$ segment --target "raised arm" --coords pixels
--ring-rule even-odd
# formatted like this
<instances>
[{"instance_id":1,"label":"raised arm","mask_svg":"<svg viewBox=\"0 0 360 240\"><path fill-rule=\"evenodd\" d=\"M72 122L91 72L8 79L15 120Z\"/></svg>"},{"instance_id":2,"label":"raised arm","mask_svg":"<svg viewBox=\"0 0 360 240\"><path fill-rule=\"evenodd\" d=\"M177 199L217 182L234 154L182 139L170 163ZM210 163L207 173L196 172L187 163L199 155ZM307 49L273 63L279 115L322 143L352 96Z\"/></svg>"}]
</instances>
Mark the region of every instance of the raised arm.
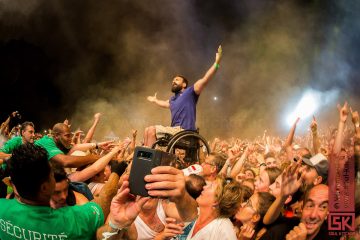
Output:
<instances>
[{"instance_id":1,"label":"raised arm","mask_svg":"<svg viewBox=\"0 0 360 240\"><path fill-rule=\"evenodd\" d=\"M136 144L137 130L132 130L132 138L131 142L129 146L129 154L133 153L135 148Z\"/></svg>"},{"instance_id":2,"label":"raised arm","mask_svg":"<svg viewBox=\"0 0 360 240\"><path fill-rule=\"evenodd\" d=\"M6 129L8 129L11 118L15 117L18 112L17 111L13 111L15 112L12 112L6 120L1 124L0 133L4 135L6 134Z\"/></svg>"},{"instance_id":3,"label":"raised arm","mask_svg":"<svg viewBox=\"0 0 360 240\"><path fill-rule=\"evenodd\" d=\"M96 126L97 126L101 116L101 113L96 113L94 116L94 121L92 125L88 131L83 141L83 143L87 143L91 142L92 139L95 132Z\"/></svg>"},{"instance_id":4,"label":"raised arm","mask_svg":"<svg viewBox=\"0 0 360 240\"><path fill-rule=\"evenodd\" d=\"M314 154L316 154L320 152L320 141L318 136L317 127L317 123L314 115L313 118L312 122L310 126L312 134L312 141Z\"/></svg>"},{"instance_id":5,"label":"raised arm","mask_svg":"<svg viewBox=\"0 0 360 240\"><path fill-rule=\"evenodd\" d=\"M232 148L228 150L228 158L225 163L223 167L220 171L219 174L224 176L225 177L231 177L231 170L235 163L237 158L241 155L240 147L239 147L236 143Z\"/></svg>"},{"instance_id":6,"label":"raised arm","mask_svg":"<svg viewBox=\"0 0 360 240\"><path fill-rule=\"evenodd\" d=\"M282 208L286 202L286 200L298 190L302 182L301 174L300 176L299 171L301 165L301 161L297 162L298 163L293 163L284 170L281 176L281 189L280 193L276 198L266 213L263 219L263 223L267 225L271 224L280 216Z\"/></svg>"},{"instance_id":7,"label":"raised arm","mask_svg":"<svg viewBox=\"0 0 360 240\"><path fill-rule=\"evenodd\" d=\"M236 161L236 162L231 170L230 175L233 179L235 179L237 175L241 172L243 165L251 150L251 145L247 146L243 153L238 161Z\"/></svg>"},{"instance_id":8,"label":"raised arm","mask_svg":"<svg viewBox=\"0 0 360 240\"><path fill-rule=\"evenodd\" d=\"M220 139L218 138L214 138L214 139L211 143L210 148L211 152L216 152L217 147L220 142Z\"/></svg>"},{"instance_id":9,"label":"raised arm","mask_svg":"<svg viewBox=\"0 0 360 240\"><path fill-rule=\"evenodd\" d=\"M109 148L109 146L114 142L112 141L103 141L105 142L93 143L82 143L74 145L71 149L68 154L69 155L75 151L79 150L80 151L86 151L88 150L100 148L105 150Z\"/></svg>"},{"instance_id":10,"label":"raised arm","mask_svg":"<svg viewBox=\"0 0 360 240\"><path fill-rule=\"evenodd\" d=\"M148 96L147 99L149 102L154 103L159 106L165 108L170 108L170 105L169 100L161 100L157 99L157 93L155 93L154 96Z\"/></svg>"},{"instance_id":11,"label":"raised arm","mask_svg":"<svg viewBox=\"0 0 360 240\"><path fill-rule=\"evenodd\" d=\"M341 152L342 144L343 144L344 132L345 124L347 119L348 113L348 105L346 101L342 107L338 104L337 109L338 107L339 115L339 121L337 134L335 138L335 142L332 151L335 155L340 153Z\"/></svg>"},{"instance_id":12,"label":"raised arm","mask_svg":"<svg viewBox=\"0 0 360 240\"><path fill-rule=\"evenodd\" d=\"M96 155L80 156L71 156L62 154L58 154L51 158L51 160L58 162L64 167L72 167L74 168L82 166L95 162L95 161L100 157Z\"/></svg>"},{"instance_id":13,"label":"raised arm","mask_svg":"<svg viewBox=\"0 0 360 240\"><path fill-rule=\"evenodd\" d=\"M194 84L194 90L197 95L199 95L210 80L214 75L219 67L220 62L222 57L222 50L221 45L220 45L216 54L216 57L215 62L208 70L205 75Z\"/></svg>"},{"instance_id":14,"label":"raised arm","mask_svg":"<svg viewBox=\"0 0 360 240\"><path fill-rule=\"evenodd\" d=\"M360 168L360 120L359 115L357 111L352 111L351 107L350 109L352 117L352 121L354 125L355 129L354 142L354 153L356 168L358 172Z\"/></svg>"},{"instance_id":15,"label":"raised arm","mask_svg":"<svg viewBox=\"0 0 360 240\"><path fill-rule=\"evenodd\" d=\"M294 156L293 157L292 145L293 139L294 137L297 124L299 122L300 118L297 118L294 123L290 130L286 140L284 144L284 147L286 151L288 160L290 160L292 163Z\"/></svg>"},{"instance_id":16,"label":"raised arm","mask_svg":"<svg viewBox=\"0 0 360 240\"><path fill-rule=\"evenodd\" d=\"M153 174L145 176L145 181L147 182L146 187L150 196L153 197L168 198L177 205L176 207L182 220L185 222L191 221L195 219L197 215L197 204L195 200L188 193L185 188L185 179L183 171L169 166L158 166L160 167L153 168L151 172Z\"/></svg>"},{"instance_id":17,"label":"raised arm","mask_svg":"<svg viewBox=\"0 0 360 240\"><path fill-rule=\"evenodd\" d=\"M126 177L116 196L112 199L111 203L109 220L108 224L104 225L97 230L97 239L121 239L118 235L125 232L127 227L131 225L140 212L141 208L146 202L150 198L136 197L136 198L128 193L130 192L128 178Z\"/></svg>"},{"instance_id":18,"label":"raised arm","mask_svg":"<svg viewBox=\"0 0 360 240\"><path fill-rule=\"evenodd\" d=\"M73 145L76 144L80 144L81 142L81 134L84 132L79 129L78 130L77 129L73 135L72 139L72 143Z\"/></svg>"},{"instance_id":19,"label":"raised arm","mask_svg":"<svg viewBox=\"0 0 360 240\"><path fill-rule=\"evenodd\" d=\"M108 153L99 159L91 165L80 171L77 171L69 175L69 180L74 181L84 182L94 176L105 168L106 166L122 148L121 146L116 146Z\"/></svg>"},{"instance_id":20,"label":"raised arm","mask_svg":"<svg viewBox=\"0 0 360 240\"><path fill-rule=\"evenodd\" d=\"M3 160L1 159L6 159L11 157L11 154L3 153L5 152L0 152L0 159Z\"/></svg>"}]
</instances>

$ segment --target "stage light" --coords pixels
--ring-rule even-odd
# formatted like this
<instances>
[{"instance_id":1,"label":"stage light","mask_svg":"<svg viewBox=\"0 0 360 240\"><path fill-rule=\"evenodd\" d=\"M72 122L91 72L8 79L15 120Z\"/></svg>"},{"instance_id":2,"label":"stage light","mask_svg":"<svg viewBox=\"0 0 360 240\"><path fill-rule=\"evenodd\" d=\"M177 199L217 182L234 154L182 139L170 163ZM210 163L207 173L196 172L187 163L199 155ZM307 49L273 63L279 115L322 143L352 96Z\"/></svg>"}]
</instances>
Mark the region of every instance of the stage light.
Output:
<instances>
[{"instance_id":1,"label":"stage light","mask_svg":"<svg viewBox=\"0 0 360 240\"><path fill-rule=\"evenodd\" d=\"M301 120L302 120L314 115L315 111L318 109L319 105L320 98L320 94L321 93L310 90L309 89L302 97L295 108L293 112L288 115L286 119L287 124L290 126L294 123L298 116Z\"/></svg>"}]
</instances>

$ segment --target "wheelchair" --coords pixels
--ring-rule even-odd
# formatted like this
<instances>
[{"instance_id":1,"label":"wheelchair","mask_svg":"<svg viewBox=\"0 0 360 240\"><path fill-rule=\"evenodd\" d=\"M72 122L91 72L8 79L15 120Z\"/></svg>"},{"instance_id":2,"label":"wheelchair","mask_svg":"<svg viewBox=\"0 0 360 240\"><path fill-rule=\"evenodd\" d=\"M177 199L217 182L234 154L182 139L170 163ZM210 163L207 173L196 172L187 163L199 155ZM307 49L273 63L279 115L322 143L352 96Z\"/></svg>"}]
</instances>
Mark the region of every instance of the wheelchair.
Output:
<instances>
[{"instance_id":1,"label":"wheelchair","mask_svg":"<svg viewBox=\"0 0 360 240\"><path fill-rule=\"evenodd\" d=\"M169 134L165 134L165 137L159 138L152 146L153 150L154 149L159 147L165 149L166 147L166 152L174 154L176 149L180 149L185 150L185 156L184 161L187 165L191 165L197 162L199 162L200 158L200 151L205 150L208 155L210 152L210 148L205 138L200 135L198 131L184 130L179 132L174 135ZM183 165L179 160L178 161L178 165ZM181 167L186 167L185 165Z\"/></svg>"}]
</instances>

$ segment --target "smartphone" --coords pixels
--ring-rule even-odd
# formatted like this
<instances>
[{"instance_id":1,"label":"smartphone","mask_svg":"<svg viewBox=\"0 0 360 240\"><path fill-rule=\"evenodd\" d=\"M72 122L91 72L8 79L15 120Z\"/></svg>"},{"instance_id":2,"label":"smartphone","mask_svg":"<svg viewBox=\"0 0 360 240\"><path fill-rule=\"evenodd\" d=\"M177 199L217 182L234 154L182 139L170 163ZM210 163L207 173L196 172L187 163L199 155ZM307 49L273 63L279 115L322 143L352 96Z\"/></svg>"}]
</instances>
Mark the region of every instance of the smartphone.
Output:
<instances>
[{"instance_id":1,"label":"smartphone","mask_svg":"<svg viewBox=\"0 0 360 240\"><path fill-rule=\"evenodd\" d=\"M154 149L143 147L136 147L134 153L131 170L130 169L129 183L130 193L136 195L145 196L149 196L147 189L145 187L146 183L144 179L145 176L151 174L152 168L159 166L175 166L176 160L176 156L173 154Z\"/></svg>"}]
</instances>

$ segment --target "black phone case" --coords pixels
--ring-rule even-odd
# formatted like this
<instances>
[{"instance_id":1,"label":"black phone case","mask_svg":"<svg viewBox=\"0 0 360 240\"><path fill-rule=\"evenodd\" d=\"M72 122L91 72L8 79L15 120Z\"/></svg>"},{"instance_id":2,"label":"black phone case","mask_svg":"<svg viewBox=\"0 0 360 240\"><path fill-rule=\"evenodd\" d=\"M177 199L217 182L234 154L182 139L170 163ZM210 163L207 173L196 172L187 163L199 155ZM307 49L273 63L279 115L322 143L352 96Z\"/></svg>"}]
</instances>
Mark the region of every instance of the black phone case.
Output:
<instances>
[{"instance_id":1,"label":"black phone case","mask_svg":"<svg viewBox=\"0 0 360 240\"><path fill-rule=\"evenodd\" d=\"M129 183L130 193L136 195L145 196L149 196L148 192L145 187L146 183L144 179L145 176L151 174L152 168L159 166L170 166L174 164L176 159L175 155L157 150L144 147L136 147L135 150L130 173L129 179Z\"/></svg>"}]
</instances>

